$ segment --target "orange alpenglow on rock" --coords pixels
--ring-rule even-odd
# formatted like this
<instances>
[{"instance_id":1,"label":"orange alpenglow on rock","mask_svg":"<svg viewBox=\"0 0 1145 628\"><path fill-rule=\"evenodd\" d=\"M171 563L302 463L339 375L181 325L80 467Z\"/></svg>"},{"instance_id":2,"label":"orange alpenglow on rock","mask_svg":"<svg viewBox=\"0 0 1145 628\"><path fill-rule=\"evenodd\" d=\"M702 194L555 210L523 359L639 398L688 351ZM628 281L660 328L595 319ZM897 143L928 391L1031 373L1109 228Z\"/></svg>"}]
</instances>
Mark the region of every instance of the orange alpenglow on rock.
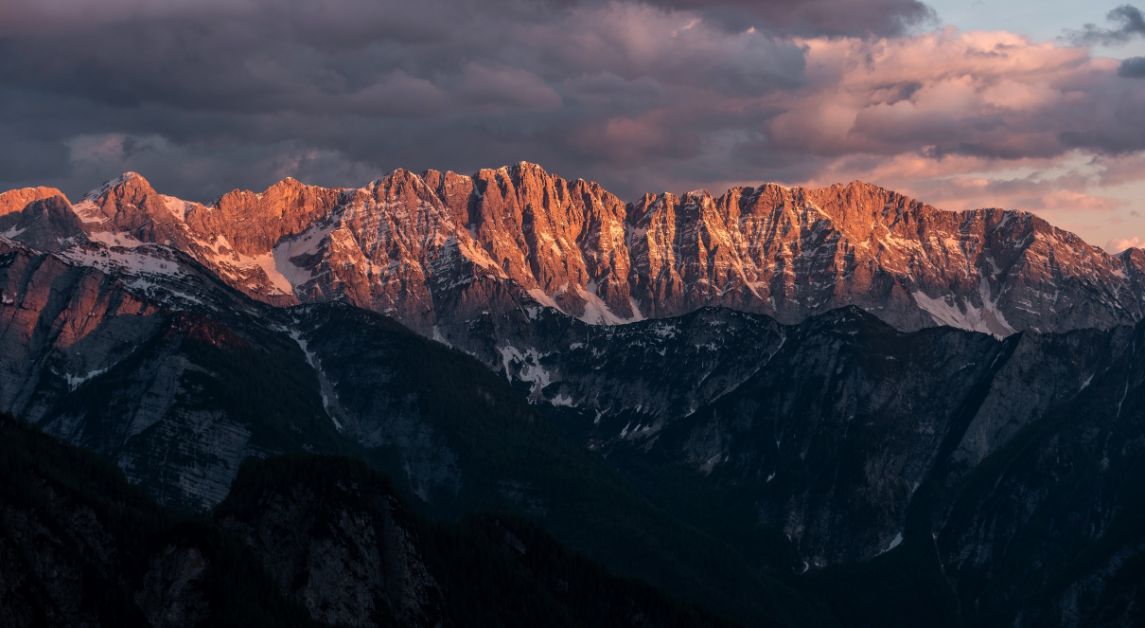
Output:
<instances>
[{"instance_id":1,"label":"orange alpenglow on rock","mask_svg":"<svg viewBox=\"0 0 1145 628\"><path fill-rule=\"evenodd\" d=\"M648 318L674 316L710 306L767 314L789 323L848 304L862 307L901 329L948 325L1003 336L1025 329L1045 331L1110 326L1139 319L1145 307L1142 256L1132 249L1115 257L1026 212L985 209L963 212L944 211L874 185L858 182L821 188L788 187L775 184L733 188L716 197L705 191L650 194L628 203L593 182L561 178L532 163L522 163L467 175L431 170L418 174L401 168L360 188L324 188L286 179L261 192L233 190L209 205L158 194L140 174L126 173L72 206L59 195L53 216L65 233L54 238L65 245L85 238L99 245L132 249L150 243L188 254L233 287L257 299L278 305L338 300L390 315L423 333L485 313L510 312L526 307L549 306L593 324L616 324ZM31 207L59 193L49 188L30 188L0 194L0 234L26 243ZM37 243L52 241L39 229Z\"/></svg>"}]
</instances>

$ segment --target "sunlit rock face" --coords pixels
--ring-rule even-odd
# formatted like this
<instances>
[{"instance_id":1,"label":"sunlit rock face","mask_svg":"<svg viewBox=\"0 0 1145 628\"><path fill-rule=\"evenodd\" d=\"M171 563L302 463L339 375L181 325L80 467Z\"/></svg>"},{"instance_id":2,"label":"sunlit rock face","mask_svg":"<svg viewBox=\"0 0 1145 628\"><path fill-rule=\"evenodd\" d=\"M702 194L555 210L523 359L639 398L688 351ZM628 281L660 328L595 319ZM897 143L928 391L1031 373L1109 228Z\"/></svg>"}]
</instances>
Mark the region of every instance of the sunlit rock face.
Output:
<instances>
[{"instance_id":1,"label":"sunlit rock face","mask_svg":"<svg viewBox=\"0 0 1145 628\"><path fill-rule=\"evenodd\" d=\"M768 185L732 189L715 198L707 192L649 194L627 203L592 182L562 179L530 163L467 174L397 170L358 189L326 189L286 179L259 193L234 190L208 205L159 194L140 174L126 173L72 205L55 189L29 188L0 194L0 235L41 248L67 249L85 238L96 245L131 248L150 243L175 249L199 261L231 286L259 300L279 305L303 302L343 301L392 316L427 334L487 312L506 313L531 304L550 307L593 324L612 324L678 315L711 305L770 315L789 323L845 305L857 305L901 330L946 325L1003 336L1022 330L1055 331L1129 323L1142 317L1144 257L1135 249L1114 257L1028 213L990 209L961 212L942 211L877 186L857 182L816 189Z\"/></svg>"}]
</instances>

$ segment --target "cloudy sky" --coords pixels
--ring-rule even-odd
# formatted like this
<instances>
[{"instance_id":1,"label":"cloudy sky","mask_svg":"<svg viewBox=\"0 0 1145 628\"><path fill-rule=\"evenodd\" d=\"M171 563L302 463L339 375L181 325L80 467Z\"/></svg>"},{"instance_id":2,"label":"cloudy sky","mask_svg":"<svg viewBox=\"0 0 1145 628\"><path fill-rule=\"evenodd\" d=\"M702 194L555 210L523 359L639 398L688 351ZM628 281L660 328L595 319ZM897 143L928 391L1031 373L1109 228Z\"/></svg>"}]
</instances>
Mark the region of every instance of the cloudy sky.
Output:
<instances>
[{"instance_id":1,"label":"cloudy sky","mask_svg":"<svg viewBox=\"0 0 1145 628\"><path fill-rule=\"evenodd\" d=\"M802 0L41 0L0 1L0 188L49 183L76 196L125 170L140 170L162 191L206 201L233 187L261 188L287 175L323 185L360 185L397 166L467 171L528 159L566 176L596 179L622 196L773 181L820 184L857 179L873 181L950 209L991 206L1030 209L1113 250L1145 239L1145 18L1136 6L1086 0Z\"/></svg>"}]
</instances>

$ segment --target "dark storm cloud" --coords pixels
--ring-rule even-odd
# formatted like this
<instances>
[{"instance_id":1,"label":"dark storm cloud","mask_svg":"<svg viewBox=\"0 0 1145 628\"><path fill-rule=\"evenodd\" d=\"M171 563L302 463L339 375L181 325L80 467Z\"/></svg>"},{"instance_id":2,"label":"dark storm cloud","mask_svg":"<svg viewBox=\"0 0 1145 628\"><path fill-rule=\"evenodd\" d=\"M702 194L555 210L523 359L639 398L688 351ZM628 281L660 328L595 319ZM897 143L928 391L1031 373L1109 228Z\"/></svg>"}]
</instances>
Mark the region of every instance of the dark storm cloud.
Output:
<instances>
[{"instance_id":1,"label":"dark storm cloud","mask_svg":"<svg viewBox=\"0 0 1145 628\"><path fill-rule=\"evenodd\" d=\"M703 11L728 25L754 26L781 32L808 35L894 35L902 33L911 27L936 22L935 14L928 6L916 0L869 0L860 2L846 0L653 0L654 4L672 8Z\"/></svg>"},{"instance_id":2,"label":"dark storm cloud","mask_svg":"<svg viewBox=\"0 0 1145 628\"><path fill-rule=\"evenodd\" d=\"M1141 127L1143 82L1120 80L1113 66L1100 64L1082 51L985 34L904 34L904 27L928 20L929 10L913 0L716 1L476 0L7 0L0 1L0 188L32 183L59 185L73 196L126 169L142 171L166 192L204 200L233 187L259 187L287 175L326 185L359 185L395 167L473 169L529 159L567 175L597 179L623 195L752 180L809 178L856 154L878 159L915 154L935 161L962 155L989 158L1053 157L1075 149L1119 153L1145 147L1145 137L1124 130Z\"/></svg>"},{"instance_id":3,"label":"dark storm cloud","mask_svg":"<svg viewBox=\"0 0 1145 628\"><path fill-rule=\"evenodd\" d=\"M293 166L333 184L361 183L356 177L398 166L471 168L528 158L572 171L593 171L583 162L616 163L615 155L633 155L637 149L656 151L647 161L671 160L697 152L698 128L734 128L755 106L747 100L801 83L805 51L797 44L762 31L730 31L695 12L679 12L636 3L505 0L423 0L415 3L386 0L168 0L18 0L0 5L0 116L0 133L21 150L21 166L0 172L5 185L51 179L74 193L127 166L147 172L173 192L200 197L243 172L246 184L264 184ZM153 172L177 157L195 166L169 168L170 176ZM113 149L134 143L154 147L145 153ZM102 145L103 152L79 150Z\"/></svg>"},{"instance_id":4,"label":"dark storm cloud","mask_svg":"<svg viewBox=\"0 0 1145 628\"><path fill-rule=\"evenodd\" d=\"M1118 75L1124 78L1145 78L1145 57L1134 57L1125 59L1122 61L1118 69Z\"/></svg>"},{"instance_id":5,"label":"dark storm cloud","mask_svg":"<svg viewBox=\"0 0 1145 628\"><path fill-rule=\"evenodd\" d=\"M1145 37L1145 17L1139 9L1131 5L1123 5L1114 9L1107 14L1107 20L1112 23L1113 27L1102 27L1092 24L1087 24L1080 30L1070 34L1070 38L1076 42L1085 45L1113 45L1125 43L1136 37Z\"/></svg>"}]
</instances>

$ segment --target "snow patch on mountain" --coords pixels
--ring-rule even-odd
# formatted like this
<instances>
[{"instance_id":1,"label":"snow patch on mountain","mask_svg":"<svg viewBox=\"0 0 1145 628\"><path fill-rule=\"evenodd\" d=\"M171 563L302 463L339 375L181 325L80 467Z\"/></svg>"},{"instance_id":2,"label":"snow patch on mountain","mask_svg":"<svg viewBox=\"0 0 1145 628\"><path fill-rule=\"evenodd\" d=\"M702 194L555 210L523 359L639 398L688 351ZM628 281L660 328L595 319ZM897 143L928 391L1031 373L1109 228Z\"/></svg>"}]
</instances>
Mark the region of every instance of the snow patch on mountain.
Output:
<instances>
[{"instance_id":1,"label":"snow patch on mountain","mask_svg":"<svg viewBox=\"0 0 1145 628\"><path fill-rule=\"evenodd\" d=\"M920 308L927 312L937 324L986 333L1002 338L1011 334L1015 331L998 308L996 300L992 296L985 276L980 279L978 292L982 305L978 306L955 298L952 294L939 297L932 297L920 290L912 291L911 296Z\"/></svg>"},{"instance_id":2,"label":"snow patch on mountain","mask_svg":"<svg viewBox=\"0 0 1145 628\"><path fill-rule=\"evenodd\" d=\"M75 246L61 252L60 256L73 264L95 268L108 273L122 272L131 275L145 275L175 277L187 275L186 271L177 260L173 259L170 252L162 247L150 246L127 250L116 248L81 246Z\"/></svg>"},{"instance_id":3,"label":"snow patch on mountain","mask_svg":"<svg viewBox=\"0 0 1145 628\"><path fill-rule=\"evenodd\" d=\"M88 233L89 240L103 245L109 247L136 248L143 246L144 243L128 234L109 231L97 231Z\"/></svg>"},{"instance_id":4,"label":"snow patch on mountain","mask_svg":"<svg viewBox=\"0 0 1145 628\"><path fill-rule=\"evenodd\" d=\"M532 347L522 351L510 345L505 345L497 348L501 356L503 369L509 381L522 381L530 384L530 398L539 399L543 390L553 381L551 373L541 366L540 361L543 356Z\"/></svg>"},{"instance_id":5,"label":"snow patch on mountain","mask_svg":"<svg viewBox=\"0 0 1145 628\"><path fill-rule=\"evenodd\" d=\"M589 324L616 325L632 322L634 318L624 318L614 314L607 305L595 292L595 285L591 281L585 289L577 285L576 290L578 294L584 301L584 308L582 314L577 318Z\"/></svg>"},{"instance_id":6,"label":"snow patch on mountain","mask_svg":"<svg viewBox=\"0 0 1145 628\"><path fill-rule=\"evenodd\" d=\"M294 288L307 284L315 278L315 274L312 269L300 264L301 259L319 255L323 244L335 228L334 224L314 226L298 236L283 239L272 250L272 255L275 274L291 286L288 293L293 293Z\"/></svg>"},{"instance_id":7,"label":"snow patch on mountain","mask_svg":"<svg viewBox=\"0 0 1145 628\"><path fill-rule=\"evenodd\" d=\"M563 314L565 313L549 295L539 288L526 289L526 292L534 301L541 305L555 310Z\"/></svg>"},{"instance_id":8,"label":"snow patch on mountain","mask_svg":"<svg viewBox=\"0 0 1145 628\"><path fill-rule=\"evenodd\" d=\"M565 393L561 393L548 400L549 404L556 407L576 407L576 403L574 399Z\"/></svg>"},{"instance_id":9,"label":"snow patch on mountain","mask_svg":"<svg viewBox=\"0 0 1145 628\"><path fill-rule=\"evenodd\" d=\"M100 213L98 208L93 199L98 197L98 193L93 192L86 197L72 206L73 211L81 221L86 224L101 224L106 221L105 217Z\"/></svg>"},{"instance_id":10,"label":"snow patch on mountain","mask_svg":"<svg viewBox=\"0 0 1145 628\"><path fill-rule=\"evenodd\" d=\"M338 431L343 431L343 426L336 416L336 409L332 399L333 386L326 377L321 367L320 358L310 349L306 340L298 329L291 329L287 333L290 338L294 340L304 355L306 362L315 372L319 381L321 398L324 409Z\"/></svg>"},{"instance_id":11,"label":"snow patch on mountain","mask_svg":"<svg viewBox=\"0 0 1145 628\"><path fill-rule=\"evenodd\" d=\"M891 551L900 545L903 541L903 536L901 531L894 536L886 546L879 551L876 555L881 555Z\"/></svg>"},{"instance_id":12,"label":"snow patch on mountain","mask_svg":"<svg viewBox=\"0 0 1145 628\"><path fill-rule=\"evenodd\" d=\"M293 283L285 275L281 273L278 267L273 253L265 253L254 257L251 259L260 268L270 281L270 286L282 294L289 295L293 295Z\"/></svg>"},{"instance_id":13,"label":"snow patch on mountain","mask_svg":"<svg viewBox=\"0 0 1145 628\"><path fill-rule=\"evenodd\" d=\"M134 293L141 294L155 301L160 301L173 308L180 309L193 308L204 304L203 298L177 288L182 282L155 281L153 277L135 277L126 282L125 286Z\"/></svg>"},{"instance_id":14,"label":"snow patch on mountain","mask_svg":"<svg viewBox=\"0 0 1145 628\"><path fill-rule=\"evenodd\" d=\"M179 222L184 222L187 210L190 204L186 201L172 196L162 195L160 197L166 210Z\"/></svg>"},{"instance_id":15,"label":"snow patch on mountain","mask_svg":"<svg viewBox=\"0 0 1145 628\"><path fill-rule=\"evenodd\" d=\"M108 368L103 368L99 369L95 369L86 373L75 375L65 373L64 378L67 384L69 391L74 391L83 384L107 372Z\"/></svg>"},{"instance_id":16,"label":"snow patch on mountain","mask_svg":"<svg viewBox=\"0 0 1145 628\"><path fill-rule=\"evenodd\" d=\"M280 272L274 254L270 252L254 255L242 254L233 248L225 236L218 235L209 242L200 242L204 249L205 261L232 283L239 283L249 288L257 287L260 279L265 279L267 288L276 293L286 295L293 295L293 285L289 279ZM261 271L261 275L253 271Z\"/></svg>"}]
</instances>

